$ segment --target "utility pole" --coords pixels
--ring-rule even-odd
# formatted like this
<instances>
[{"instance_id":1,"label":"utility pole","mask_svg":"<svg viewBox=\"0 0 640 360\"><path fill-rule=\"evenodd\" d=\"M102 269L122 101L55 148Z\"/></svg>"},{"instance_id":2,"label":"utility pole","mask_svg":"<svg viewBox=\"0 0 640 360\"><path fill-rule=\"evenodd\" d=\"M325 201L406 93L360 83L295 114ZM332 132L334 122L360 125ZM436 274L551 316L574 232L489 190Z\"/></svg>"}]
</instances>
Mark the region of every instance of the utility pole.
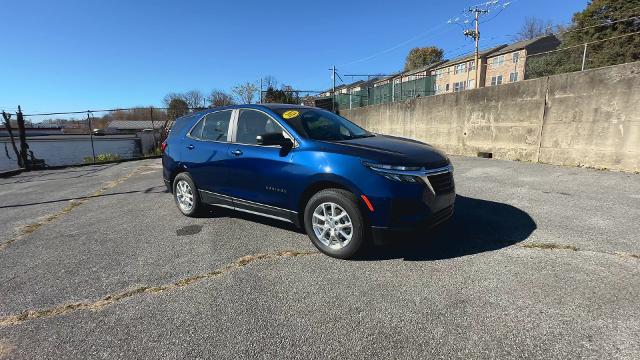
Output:
<instances>
[{"instance_id":1,"label":"utility pole","mask_svg":"<svg viewBox=\"0 0 640 360\"><path fill-rule=\"evenodd\" d=\"M335 112L335 97L336 79L336 69L335 65L334 65L331 70L332 70L332 78L333 82L332 93L332 112L336 113Z\"/></svg>"},{"instance_id":2,"label":"utility pole","mask_svg":"<svg viewBox=\"0 0 640 360\"><path fill-rule=\"evenodd\" d=\"M463 35L473 38L475 41L475 55L474 59L475 73L475 84L474 88L478 88L479 82L480 67L479 60L479 40L480 36L479 27L479 18L480 14L484 14L490 11L476 7L471 9L470 7L469 12L474 12L475 30L465 30Z\"/></svg>"}]
</instances>

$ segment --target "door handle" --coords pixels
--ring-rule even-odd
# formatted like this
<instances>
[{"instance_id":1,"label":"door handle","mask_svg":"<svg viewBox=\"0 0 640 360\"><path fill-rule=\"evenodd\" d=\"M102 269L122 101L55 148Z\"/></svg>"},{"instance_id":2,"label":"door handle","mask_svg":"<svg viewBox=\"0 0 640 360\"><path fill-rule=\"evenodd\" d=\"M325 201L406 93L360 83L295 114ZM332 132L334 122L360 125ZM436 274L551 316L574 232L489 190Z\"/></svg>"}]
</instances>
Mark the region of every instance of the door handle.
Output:
<instances>
[{"instance_id":1,"label":"door handle","mask_svg":"<svg viewBox=\"0 0 640 360\"><path fill-rule=\"evenodd\" d=\"M185 147L190 150L191 150L195 148L196 147L192 144L190 144Z\"/></svg>"},{"instance_id":2,"label":"door handle","mask_svg":"<svg viewBox=\"0 0 640 360\"><path fill-rule=\"evenodd\" d=\"M236 156L239 156L243 154L243 152L241 150L237 149L238 150L231 151L231 155L232 154Z\"/></svg>"}]
</instances>

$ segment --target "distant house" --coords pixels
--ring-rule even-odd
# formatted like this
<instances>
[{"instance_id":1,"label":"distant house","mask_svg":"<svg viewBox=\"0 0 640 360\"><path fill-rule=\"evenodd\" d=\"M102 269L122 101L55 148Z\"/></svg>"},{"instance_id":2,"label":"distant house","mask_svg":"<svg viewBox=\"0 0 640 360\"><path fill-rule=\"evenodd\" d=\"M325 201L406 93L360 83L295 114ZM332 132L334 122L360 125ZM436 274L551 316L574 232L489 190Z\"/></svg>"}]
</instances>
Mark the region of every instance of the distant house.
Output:
<instances>
[{"instance_id":1,"label":"distant house","mask_svg":"<svg viewBox=\"0 0 640 360\"><path fill-rule=\"evenodd\" d=\"M556 49L560 44L560 40L554 35L547 35L535 39L516 42L490 54L487 58L486 77L485 75L484 86L492 86L524 80L525 78L526 60L528 56Z\"/></svg>"},{"instance_id":2,"label":"distant house","mask_svg":"<svg viewBox=\"0 0 640 360\"><path fill-rule=\"evenodd\" d=\"M155 121L139 120L141 121L133 120L114 120L109 123L105 129L105 133L110 134L135 134L144 130L151 130L160 131L164 125L164 122L160 121Z\"/></svg>"}]
</instances>

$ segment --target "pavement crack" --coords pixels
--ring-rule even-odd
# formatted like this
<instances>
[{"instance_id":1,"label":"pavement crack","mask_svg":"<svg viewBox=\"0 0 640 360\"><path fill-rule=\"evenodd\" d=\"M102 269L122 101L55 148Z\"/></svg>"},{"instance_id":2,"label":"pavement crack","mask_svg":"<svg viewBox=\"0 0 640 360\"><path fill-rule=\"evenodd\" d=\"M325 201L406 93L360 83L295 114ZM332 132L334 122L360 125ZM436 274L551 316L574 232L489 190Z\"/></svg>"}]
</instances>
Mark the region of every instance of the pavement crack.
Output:
<instances>
[{"instance_id":1,"label":"pavement crack","mask_svg":"<svg viewBox=\"0 0 640 360\"><path fill-rule=\"evenodd\" d=\"M69 204L61 210L55 213L42 217L37 221L20 227L17 234L8 240L0 243L0 251L4 250L13 243L27 237L38 230L45 225L51 223L67 214L85 203L90 199L101 195L105 192L117 186L128 179L150 168L150 165L142 165L132 171L126 175L116 180L110 181L106 183L99 189L89 195L70 200Z\"/></svg>"},{"instance_id":2,"label":"pavement crack","mask_svg":"<svg viewBox=\"0 0 640 360\"><path fill-rule=\"evenodd\" d=\"M199 274L184 278L168 284L153 286L143 286L117 293L111 294L97 300L65 304L46 309L36 310L28 310L17 314L0 317L0 326L17 325L29 321L42 318L47 318L62 315L81 310L86 310L97 311L123 300L140 295L157 293L174 290L188 286L206 279L217 277L224 275L258 261L265 260L300 257L319 254L319 251L301 251L290 250L272 253L262 253L244 256L226 265L203 274Z\"/></svg>"},{"instance_id":3,"label":"pavement crack","mask_svg":"<svg viewBox=\"0 0 640 360\"><path fill-rule=\"evenodd\" d=\"M565 250L577 252L586 252L600 254L609 255L640 260L640 255L631 253L623 252L612 252L599 250L595 250L579 248L573 245L567 245L552 243L547 243L534 242L518 245L522 248L529 249L552 250Z\"/></svg>"}]
</instances>

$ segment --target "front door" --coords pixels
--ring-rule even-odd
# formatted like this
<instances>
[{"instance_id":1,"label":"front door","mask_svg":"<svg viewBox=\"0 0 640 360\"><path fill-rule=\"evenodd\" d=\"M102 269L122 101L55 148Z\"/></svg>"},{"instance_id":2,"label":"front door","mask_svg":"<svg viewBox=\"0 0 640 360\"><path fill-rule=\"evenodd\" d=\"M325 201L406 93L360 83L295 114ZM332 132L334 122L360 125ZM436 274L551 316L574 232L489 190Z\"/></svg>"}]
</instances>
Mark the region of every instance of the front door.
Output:
<instances>
[{"instance_id":1,"label":"front door","mask_svg":"<svg viewBox=\"0 0 640 360\"><path fill-rule=\"evenodd\" d=\"M252 109L239 109L235 132L235 139L228 149L230 157L234 163L229 175L229 180L233 187L233 197L240 200L233 206L271 214L269 209L274 210L272 215L278 216L278 209L272 209L273 207L282 209L286 208L289 176L287 174L291 168L292 158L295 154L295 149L285 151L279 146L262 146L257 144L256 137L263 134L283 131L284 136L291 137L273 118L264 112Z\"/></svg>"}]
</instances>

